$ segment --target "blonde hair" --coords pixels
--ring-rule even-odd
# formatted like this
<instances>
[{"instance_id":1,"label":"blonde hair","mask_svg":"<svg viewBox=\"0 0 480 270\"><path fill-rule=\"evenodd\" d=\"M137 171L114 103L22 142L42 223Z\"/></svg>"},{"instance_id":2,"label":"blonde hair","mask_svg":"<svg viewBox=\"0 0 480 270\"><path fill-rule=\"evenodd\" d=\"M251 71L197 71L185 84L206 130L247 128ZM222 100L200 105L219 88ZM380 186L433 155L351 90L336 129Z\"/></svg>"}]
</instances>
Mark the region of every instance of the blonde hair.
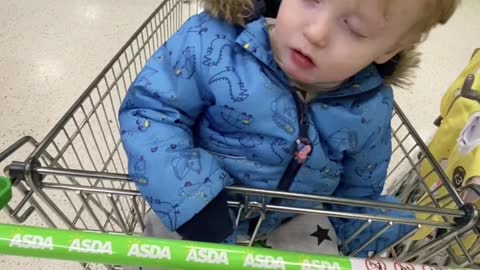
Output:
<instances>
[{"instance_id":1,"label":"blonde hair","mask_svg":"<svg viewBox=\"0 0 480 270\"><path fill-rule=\"evenodd\" d=\"M426 0L424 9L425 13L415 25L413 31L417 31L423 34L422 41L423 41L431 30L438 25L442 24L446 24L452 16L456 10L460 3L460 0Z\"/></svg>"},{"instance_id":2,"label":"blonde hair","mask_svg":"<svg viewBox=\"0 0 480 270\"><path fill-rule=\"evenodd\" d=\"M415 34L417 35L412 45L412 48L401 52L396 63L396 68L394 73L386 78L386 83L389 84L401 87L405 87L413 85L411 79L414 75L414 69L419 67L420 59L420 53L415 51L415 47L421 42L425 41L432 29L439 25L446 24L455 12L461 1L462 0L425 0L424 13L408 32L407 34Z\"/></svg>"}]
</instances>

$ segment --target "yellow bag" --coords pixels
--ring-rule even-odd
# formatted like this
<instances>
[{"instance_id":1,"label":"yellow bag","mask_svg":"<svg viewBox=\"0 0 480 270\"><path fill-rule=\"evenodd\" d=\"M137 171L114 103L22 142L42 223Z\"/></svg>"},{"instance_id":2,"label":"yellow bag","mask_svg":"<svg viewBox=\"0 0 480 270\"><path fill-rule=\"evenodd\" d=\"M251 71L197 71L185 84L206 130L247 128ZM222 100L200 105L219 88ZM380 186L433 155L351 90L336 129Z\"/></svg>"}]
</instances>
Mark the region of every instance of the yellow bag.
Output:
<instances>
[{"instance_id":1,"label":"yellow bag","mask_svg":"<svg viewBox=\"0 0 480 270\"><path fill-rule=\"evenodd\" d=\"M457 189L470 184L480 184L480 53L477 49L468 65L442 98L441 109L441 122L438 130L429 146L430 150L437 161L441 165L449 179ZM431 172L433 168L427 160L420 165L420 173L442 208L452 208L456 207L445 187L442 187L438 177ZM474 203L480 207L480 198L472 192L465 192L460 195L467 202ZM432 232L432 228L423 228L414 235L414 240L424 239ZM463 238L463 242L466 248L470 248L479 236L473 233ZM417 218L430 220L443 221L439 216L432 217L426 214L417 214ZM429 196L424 196L419 204L432 206L432 201ZM454 252L458 255L462 254L458 246L453 246Z\"/></svg>"}]
</instances>

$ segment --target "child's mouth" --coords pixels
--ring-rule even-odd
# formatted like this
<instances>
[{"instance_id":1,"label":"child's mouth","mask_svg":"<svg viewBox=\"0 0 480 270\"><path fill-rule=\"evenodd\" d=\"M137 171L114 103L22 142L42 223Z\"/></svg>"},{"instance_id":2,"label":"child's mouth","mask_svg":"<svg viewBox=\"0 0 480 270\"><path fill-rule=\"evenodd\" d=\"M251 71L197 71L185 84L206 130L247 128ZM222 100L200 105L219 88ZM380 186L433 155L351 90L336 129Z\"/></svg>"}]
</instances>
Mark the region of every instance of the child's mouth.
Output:
<instances>
[{"instance_id":1,"label":"child's mouth","mask_svg":"<svg viewBox=\"0 0 480 270\"><path fill-rule=\"evenodd\" d=\"M292 49L291 52L291 58L292 62L300 68L306 70L307 70L315 68L315 65L310 57L304 54L298 50Z\"/></svg>"}]
</instances>

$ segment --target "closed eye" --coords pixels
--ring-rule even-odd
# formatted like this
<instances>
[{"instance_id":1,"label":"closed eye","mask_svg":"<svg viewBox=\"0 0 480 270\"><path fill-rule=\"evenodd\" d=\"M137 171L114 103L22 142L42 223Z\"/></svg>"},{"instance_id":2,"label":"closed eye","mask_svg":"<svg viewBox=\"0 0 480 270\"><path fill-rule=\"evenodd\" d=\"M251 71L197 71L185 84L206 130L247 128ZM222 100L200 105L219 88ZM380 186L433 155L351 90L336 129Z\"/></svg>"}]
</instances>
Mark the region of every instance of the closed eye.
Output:
<instances>
[{"instance_id":1,"label":"closed eye","mask_svg":"<svg viewBox=\"0 0 480 270\"><path fill-rule=\"evenodd\" d=\"M349 19L344 19L343 23L344 21L345 26L350 33L351 34L355 37L360 39L364 39L369 37L364 34L360 33L357 29L354 28L348 20Z\"/></svg>"}]
</instances>

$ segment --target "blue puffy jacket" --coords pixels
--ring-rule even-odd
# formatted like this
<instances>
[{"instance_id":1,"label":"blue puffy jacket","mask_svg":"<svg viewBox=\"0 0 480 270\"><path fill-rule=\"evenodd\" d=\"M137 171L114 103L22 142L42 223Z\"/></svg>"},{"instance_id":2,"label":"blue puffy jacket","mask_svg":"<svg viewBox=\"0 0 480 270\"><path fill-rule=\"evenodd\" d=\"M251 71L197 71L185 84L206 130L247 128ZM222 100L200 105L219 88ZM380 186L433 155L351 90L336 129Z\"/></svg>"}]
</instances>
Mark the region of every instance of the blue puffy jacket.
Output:
<instances>
[{"instance_id":1,"label":"blue puffy jacket","mask_svg":"<svg viewBox=\"0 0 480 270\"><path fill-rule=\"evenodd\" d=\"M264 18L249 23L246 27L236 27L202 13L191 18L151 57L130 88L120 110L122 141L129 159L129 172L144 197L161 220L169 229L176 230L187 239L220 242L232 232L232 216L226 205L227 195L222 192L225 187L233 184L262 189L276 189L298 147L297 141L300 130L296 98L285 75L276 65L269 45L268 30ZM288 191L308 194L329 195L346 198L388 201L393 199L379 197L382 191L391 154L390 125L393 107L392 89L385 85L375 66L369 66L347 81L336 91L321 94L304 106L308 137L313 149L310 156L295 175ZM383 236L369 246L366 250L379 251L406 233L411 228L404 226L394 226ZM348 238L354 228L361 227L362 221L335 219L333 222L340 240ZM269 214L261 232L268 233L289 215ZM384 225L378 224L364 231L348 249L353 250ZM371 209L355 209L360 212L374 214Z\"/></svg>"}]
</instances>

